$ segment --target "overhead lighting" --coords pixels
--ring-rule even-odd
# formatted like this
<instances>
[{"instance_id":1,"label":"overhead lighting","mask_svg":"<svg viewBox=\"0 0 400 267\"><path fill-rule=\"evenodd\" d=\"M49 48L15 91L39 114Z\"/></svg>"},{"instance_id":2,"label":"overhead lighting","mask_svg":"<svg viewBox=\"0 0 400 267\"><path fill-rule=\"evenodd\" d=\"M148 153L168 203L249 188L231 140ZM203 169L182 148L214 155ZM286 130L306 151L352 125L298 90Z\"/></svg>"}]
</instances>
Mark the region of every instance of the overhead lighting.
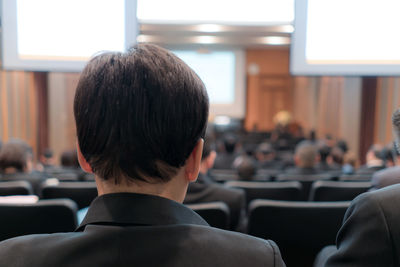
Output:
<instances>
[{"instance_id":1,"label":"overhead lighting","mask_svg":"<svg viewBox=\"0 0 400 267\"><path fill-rule=\"evenodd\" d=\"M206 32L210 33L215 32L220 32L222 31L222 27L221 25L213 24L201 24L197 26L198 31L202 32Z\"/></svg>"},{"instance_id":2,"label":"overhead lighting","mask_svg":"<svg viewBox=\"0 0 400 267\"><path fill-rule=\"evenodd\" d=\"M286 45L290 44L290 38L286 37L278 36L266 36L268 37L263 37L259 38L261 42L262 43L268 45Z\"/></svg>"}]
</instances>

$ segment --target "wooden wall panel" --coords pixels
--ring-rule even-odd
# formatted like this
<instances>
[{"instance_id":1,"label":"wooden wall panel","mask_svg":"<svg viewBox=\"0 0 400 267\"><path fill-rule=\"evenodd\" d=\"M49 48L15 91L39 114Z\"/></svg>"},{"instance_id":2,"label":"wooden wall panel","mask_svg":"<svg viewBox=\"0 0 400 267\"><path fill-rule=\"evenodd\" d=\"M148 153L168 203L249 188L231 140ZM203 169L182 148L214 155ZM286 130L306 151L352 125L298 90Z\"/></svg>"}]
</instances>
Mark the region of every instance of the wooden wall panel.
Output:
<instances>
[{"instance_id":1,"label":"wooden wall panel","mask_svg":"<svg viewBox=\"0 0 400 267\"><path fill-rule=\"evenodd\" d=\"M79 78L79 74L71 73L50 73L48 78L49 86L49 141L50 147L53 151L56 158L58 159L63 151L68 150L75 149L76 143L76 137L75 124L73 114L73 101L76 87Z\"/></svg>"},{"instance_id":2,"label":"wooden wall panel","mask_svg":"<svg viewBox=\"0 0 400 267\"><path fill-rule=\"evenodd\" d=\"M5 142L12 138L18 138L26 141L36 152L38 147L38 126L37 128L38 118L37 114L38 104L36 94L38 89L37 85L34 81L34 73L30 72L10 71L0 71L0 139Z\"/></svg>"},{"instance_id":3,"label":"wooden wall panel","mask_svg":"<svg viewBox=\"0 0 400 267\"><path fill-rule=\"evenodd\" d=\"M247 74L247 105L245 123L245 129L250 130L268 131L274 128L273 121L273 116L278 112L282 110L293 111L292 92L292 78L289 74L289 48L277 48L275 49L269 49L259 50L261 49L248 50L246 56L246 61L247 69L254 69Z\"/></svg>"},{"instance_id":4,"label":"wooden wall panel","mask_svg":"<svg viewBox=\"0 0 400 267\"><path fill-rule=\"evenodd\" d=\"M374 142L381 144L389 144L394 140L392 132L392 125L391 118L392 114L396 109L400 108L400 77L382 77L377 80L378 85L377 86L375 102L376 108L374 130Z\"/></svg>"}]
</instances>

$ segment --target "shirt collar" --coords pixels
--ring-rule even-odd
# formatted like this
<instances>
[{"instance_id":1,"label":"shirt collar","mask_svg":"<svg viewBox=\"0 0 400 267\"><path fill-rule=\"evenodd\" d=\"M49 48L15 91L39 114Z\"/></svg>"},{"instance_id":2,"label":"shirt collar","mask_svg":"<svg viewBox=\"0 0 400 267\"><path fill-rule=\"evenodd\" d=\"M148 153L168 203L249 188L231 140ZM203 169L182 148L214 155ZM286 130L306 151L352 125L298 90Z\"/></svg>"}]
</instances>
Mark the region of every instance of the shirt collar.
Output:
<instances>
[{"instance_id":1,"label":"shirt collar","mask_svg":"<svg viewBox=\"0 0 400 267\"><path fill-rule=\"evenodd\" d=\"M114 193L100 196L95 199L90 206L87 214L76 231L83 231L86 225L91 224L118 225L159 225L182 224L186 224L209 225L199 215L189 208L177 202L162 197L150 195L131 193Z\"/></svg>"}]
</instances>

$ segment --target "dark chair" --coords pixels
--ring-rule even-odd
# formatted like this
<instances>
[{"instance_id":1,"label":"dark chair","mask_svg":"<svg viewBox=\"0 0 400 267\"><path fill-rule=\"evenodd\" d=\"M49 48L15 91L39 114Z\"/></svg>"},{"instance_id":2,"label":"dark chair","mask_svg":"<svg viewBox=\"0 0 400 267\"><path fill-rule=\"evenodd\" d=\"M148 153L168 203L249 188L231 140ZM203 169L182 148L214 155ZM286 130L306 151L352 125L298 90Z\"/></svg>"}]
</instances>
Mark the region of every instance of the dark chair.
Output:
<instances>
[{"instance_id":1,"label":"dark chair","mask_svg":"<svg viewBox=\"0 0 400 267\"><path fill-rule=\"evenodd\" d=\"M317 181L312 184L309 200L312 201L350 201L354 199L358 195L368 191L371 187L371 182L356 182L334 181Z\"/></svg>"},{"instance_id":2,"label":"dark chair","mask_svg":"<svg viewBox=\"0 0 400 267\"><path fill-rule=\"evenodd\" d=\"M310 267L317 253L326 245L334 244L337 233L340 227L346 210L351 202L296 202L284 201L262 200L255 200L250 203L249 211L248 234L266 239L271 239L277 243L281 251L282 256L288 267Z\"/></svg>"},{"instance_id":3,"label":"dark chair","mask_svg":"<svg viewBox=\"0 0 400 267\"><path fill-rule=\"evenodd\" d=\"M70 232L75 230L77 226L77 219L76 215L77 211L77 207L75 203L68 199L59 199L55 200L42 200L36 203L30 204L10 204L0 203L0 241L10 238L23 235L32 234L66 232Z\"/></svg>"},{"instance_id":4,"label":"dark chair","mask_svg":"<svg viewBox=\"0 0 400 267\"><path fill-rule=\"evenodd\" d=\"M30 183L26 181L9 181L7 182L0 182L0 196L20 195L33 195L33 191L32 187Z\"/></svg>"},{"instance_id":5,"label":"dark chair","mask_svg":"<svg viewBox=\"0 0 400 267\"><path fill-rule=\"evenodd\" d=\"M223 182L227 181L238 180L239 178L239 177L236 170L230 169L213 169L209 171L209 174L215 181L223 183Z\"/></svg>"},{"instance_id":6,"label":"dark chair","mask_svg":"<svg viewBox=\"0 0 400 267\"><path fill-rule=\"evenodd\" d=\"M61 182L53 184L52 182L48 184L48 182L43 185L42 190L42 195L43 199L69 198L77 203L79 209L89 206L92 201L98 196L97 189L95 182Z\"/></svg>"},{"instance_id":7,"label":"dark chair","mask_svg":"<svg viewBox=\"0 0 400 267\"><path fill-rule=\"evenodd\" d=\"M271 182L233 181L229 181L224 184L229 187L239 188L243 189L246 193L246 198L247 206L252 200L259 199L282 200L299 201L301 196L302 191L302 187L301 183L296 181L280 182Z\"/></svg>"},{"instance_id":8,"label":"dark chair","mask_svg":"<svg viewBox=\"0 0 400 267\"><path fill-rule=\"evenodd\" d=\"M308 201L310 191L312 183L319 180L331 180L333 177L328 173L324 174L323 172L323 174L303 175L279 174L277 178L277 181L297 181L301 183L303 188L302 193L301 200L304 201Z\"/></svg>"},{"instance_id":9,"label":"dark chair","mask_svg":"<svg viewBox=\"0 0 400 267\"><path fill-rule=\"evenodd\" d=\"M229 207L225 203L221 202L208 202L210 203L194 204L185 204L190 208L200 215L210 226L222 229L228 230L230 223L230 216Z\"/></svg>"},{"instance_id":10,"label":"dark chair","mask_svg":"<svg viewBox=\"0 0 400 267\"><path fill-rule=\"evenodd\" d=\"M373 174L353 174L351 175L342 175L339 177L339 181L371 181L372 175Z\"/></svg>"}]
</instances>

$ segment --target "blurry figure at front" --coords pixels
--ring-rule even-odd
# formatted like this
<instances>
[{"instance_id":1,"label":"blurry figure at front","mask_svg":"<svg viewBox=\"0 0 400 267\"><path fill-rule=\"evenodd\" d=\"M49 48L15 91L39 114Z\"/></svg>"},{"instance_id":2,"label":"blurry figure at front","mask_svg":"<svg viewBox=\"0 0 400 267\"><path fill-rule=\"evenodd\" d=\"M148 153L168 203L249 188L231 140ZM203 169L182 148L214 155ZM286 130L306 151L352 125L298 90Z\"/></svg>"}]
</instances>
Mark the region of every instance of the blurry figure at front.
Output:
<instances>
[{"instance_id":1,"label":"blurry figure at front","mask_svg":"<svg viewBox=\"0 0 400 267\"><path fill-rule=\"evenodd\" d=\"M20 180L24 180L30 182L36 194L39 194L40 188L41 183L45 180L45 176L40 172L33 170L33 157L32 150L28 144L21 140L17 139L13 139L6 143L5 143L0 151L0 170L2 174L2 178L1 180L5 181Z\"/></svg>"}]
</instances>

